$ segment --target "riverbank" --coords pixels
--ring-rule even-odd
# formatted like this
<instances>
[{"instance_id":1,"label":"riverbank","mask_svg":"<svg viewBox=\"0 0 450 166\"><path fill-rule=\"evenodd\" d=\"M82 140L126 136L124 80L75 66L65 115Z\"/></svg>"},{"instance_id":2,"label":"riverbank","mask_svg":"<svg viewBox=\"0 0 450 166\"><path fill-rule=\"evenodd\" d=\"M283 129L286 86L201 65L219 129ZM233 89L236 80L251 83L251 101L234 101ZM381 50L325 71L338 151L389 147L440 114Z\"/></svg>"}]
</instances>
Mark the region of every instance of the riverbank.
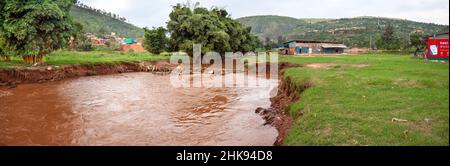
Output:
<instances>
[{"instance_id":1,"label":"riverbank","mask_svg":"<svg viewBox=\"0 0 450 166\"><path fill-rule=\"evenodd\" d=\"M156 55L146 52L140 53L129 52L113 51L90 51L86 52L74 51L55 51L45 57L44 63L37 66L54 66L71 65L94 64L104 64L125 63L123 62L133 63L145 61L154 61L167 60L170 58L170 54L166 54ZM18 68L35 67L37 65L23 63L23 60L19 57L12 57L11 61L0 61L0 70L12 70Z\"/></svg>"},{"instance_id":2,"label":"riverbank","mask_svg":"<svg viewBox=\"0 0 450 166\"><path fill-rule=\"evenodd\" d=\"M45 63L33 65L22 63L20 58L14 58L9 62L0 62L0 85L7 86L14 86L18 84L29 83L40 83L52 81L57 81L65 79L83 76L101 75L130 72L139 72L143 71L148 72L166 72L170 71L172 67L168 61L169 56L157 56L147 53L142 53L120 52L115 51L105 52L98 51L88 52L59 51L53 53L46 57Z\"/></svg>"}]
</instances>

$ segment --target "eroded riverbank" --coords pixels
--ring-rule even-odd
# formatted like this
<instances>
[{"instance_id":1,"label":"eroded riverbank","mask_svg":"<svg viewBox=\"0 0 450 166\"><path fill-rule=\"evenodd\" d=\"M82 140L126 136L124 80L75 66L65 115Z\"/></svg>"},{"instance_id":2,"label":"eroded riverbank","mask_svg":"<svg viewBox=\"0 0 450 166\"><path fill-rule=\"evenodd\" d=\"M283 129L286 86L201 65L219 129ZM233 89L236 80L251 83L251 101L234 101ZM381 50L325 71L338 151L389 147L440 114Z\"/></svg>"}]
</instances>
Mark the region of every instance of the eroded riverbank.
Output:
<instances>
[{"instance_id":1,"label":"eroded riverbank","mask_svg":"<svg viewBox=\"0 0 450 166\"><path fill-rule=\"evenodd\" d=\"M0 86L8 86L13 87L20 84L41 83L64 80L64 79L80 77L85 76L104 75L121 73L138 72L166 73L169 72L176 67L176 65L172 65L167 61L156 61L152 62L147 62L133 63L125 62L119 63L97 64L66 65L60 66L45 66L25 67L21 67L13 69L6 69L0 70Z\"/></svg>"}]
</instances>

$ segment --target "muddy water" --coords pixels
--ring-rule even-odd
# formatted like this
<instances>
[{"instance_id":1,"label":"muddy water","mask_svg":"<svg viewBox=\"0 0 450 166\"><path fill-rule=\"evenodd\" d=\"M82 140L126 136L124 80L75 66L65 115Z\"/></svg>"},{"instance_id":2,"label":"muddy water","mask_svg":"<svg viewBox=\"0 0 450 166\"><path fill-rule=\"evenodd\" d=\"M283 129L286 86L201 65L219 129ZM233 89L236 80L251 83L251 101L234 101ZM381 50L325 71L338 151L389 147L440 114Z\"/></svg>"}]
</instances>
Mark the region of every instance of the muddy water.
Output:
<instances>
[{"instance_id":1,"label":"muddy water","mask_svg":"<svg viewBox=\"0 0 450 166\"><path fill-rule=\"evenodd\" d=\"M13 89L0 89L0 145L129 145L215 145L224 146L235 145L239 146L244 145L254 146L263 145L273 145L278 134L275 128L270 126L265 126L262 118L254 112L257 107L270 107L269 93L273 88L172 88L169 83L169 76L161 76L148 73L128 73L115 75L86 77L42 84L35 84L21 85ZM269 83L278 80L271 80L261 79L260 83Z\"/></svg>"}]
</instances>

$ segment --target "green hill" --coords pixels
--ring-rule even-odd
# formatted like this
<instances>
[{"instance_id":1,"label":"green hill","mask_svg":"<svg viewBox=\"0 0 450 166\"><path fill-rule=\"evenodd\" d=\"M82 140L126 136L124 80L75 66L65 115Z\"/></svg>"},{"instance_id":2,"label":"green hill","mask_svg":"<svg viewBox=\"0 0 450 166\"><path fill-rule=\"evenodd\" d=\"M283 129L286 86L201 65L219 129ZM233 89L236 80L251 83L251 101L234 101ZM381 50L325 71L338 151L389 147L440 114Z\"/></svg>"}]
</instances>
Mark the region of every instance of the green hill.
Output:
<instances>
[{"instance_id":1,"label":"green hill","mask_svg":"<svg viewBox=\"0 0 450 166\"><path fill-rule=\"evenodd\" d=\"M448 31L449 25L442 25L416 22L408 20L377 17L361 17L337 19L301 19L279 16L252 16L236 19L244 24L253 27L252 31L262 39L267 37L275 41L281 36L290 39L318 40L342 42L352 47L369 47L371 37L374 42L384 31L385 26L389 24L395 26L396 35L402 39L402 42L409 43L409 35L417 30L422 30L426 34L430 35L439 32Z\"/></svg>"},{"instance_id":2,"label":"green hill","mask_svg":"<svg viewBox=\"0 0 450 166\"><path fill-rule=\"evenodd\" d=\"M144 32L142 28L137 27L122 20L114 18L96 11L95 10L91 10L74 5L72 8L71 14L75 22L81 23L83 26L85 31L93 33L98 35L106 32L107 33L114 32L120 37L136 37L143 36Z\"/></svg>"}]
</instances>

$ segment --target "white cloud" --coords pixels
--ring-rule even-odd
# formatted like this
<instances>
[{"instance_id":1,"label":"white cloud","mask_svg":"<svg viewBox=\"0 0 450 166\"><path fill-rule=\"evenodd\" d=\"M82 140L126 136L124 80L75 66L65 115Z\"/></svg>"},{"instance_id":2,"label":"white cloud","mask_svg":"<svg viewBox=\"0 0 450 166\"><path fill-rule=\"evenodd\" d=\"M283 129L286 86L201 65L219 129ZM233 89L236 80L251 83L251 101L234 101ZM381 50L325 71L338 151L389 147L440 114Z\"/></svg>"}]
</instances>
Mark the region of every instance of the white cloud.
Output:
<instances>
[{"instance_id":1,"label":"white cloud","mask_svg":"<svg viewBox=\"0 0 450 166\"><path fill-rule=\"evenodd\" d=\"M288 16L298 18L344 18L360 16L378 16L398 18L430 23L449 24L449 0L195 0L201 3L201 6L210 8L212 6L224 7L231 13L233 18L256 15L277 15ZM177 3L183 3L187 1L183 0L90 0L80 0L92 6L119 14L126 17L134 24L143 27L164 26L168 19L168 16L171 10L171 6Z\"/></svg>"}]
</instances>

